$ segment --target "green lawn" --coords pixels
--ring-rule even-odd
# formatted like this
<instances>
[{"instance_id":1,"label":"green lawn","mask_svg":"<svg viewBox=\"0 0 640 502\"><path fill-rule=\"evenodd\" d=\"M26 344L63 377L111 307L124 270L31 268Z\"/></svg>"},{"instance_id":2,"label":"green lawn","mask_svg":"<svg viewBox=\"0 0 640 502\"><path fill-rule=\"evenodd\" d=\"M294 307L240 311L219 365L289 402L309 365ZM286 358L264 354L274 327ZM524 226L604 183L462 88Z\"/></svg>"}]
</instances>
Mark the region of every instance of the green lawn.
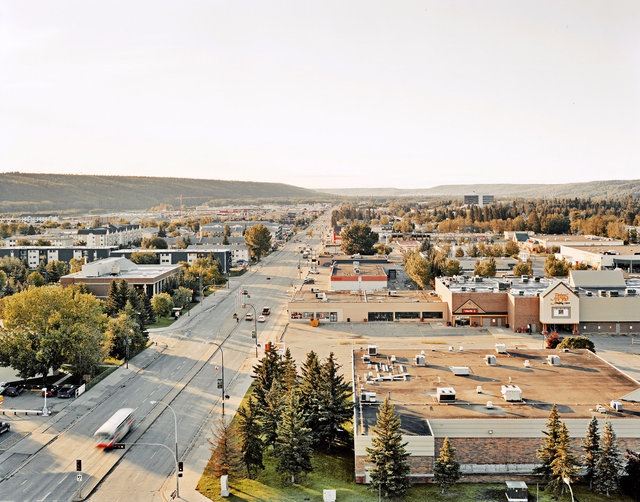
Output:
<instances>
[{"instance_id":1,"label":"green lawn","mask_svg":"<svg viewBox=\"0 0 640 502\"><path fill-rule=\"evenodd\" d=\"M161 328L167 327L171 325L175 320L174 318L170 317L156 317L156 322L148 326L148 329Z\"/></svg>"}]
</instances>

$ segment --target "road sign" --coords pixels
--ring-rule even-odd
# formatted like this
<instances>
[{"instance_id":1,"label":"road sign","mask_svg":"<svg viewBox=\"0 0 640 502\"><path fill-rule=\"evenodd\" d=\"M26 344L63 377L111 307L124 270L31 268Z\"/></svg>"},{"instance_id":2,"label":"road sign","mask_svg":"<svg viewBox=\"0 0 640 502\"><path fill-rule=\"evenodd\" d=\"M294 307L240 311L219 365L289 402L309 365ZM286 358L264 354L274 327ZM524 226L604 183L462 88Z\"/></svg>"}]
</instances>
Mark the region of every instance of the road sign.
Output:
<instances>
[{"instance_id":1,"label":"road sign","mask_svg":"<svg viewBox=\"0 0 640 502\"><path fill-rule=\"evenodd\" d=\"M78 482L82 482L82 474L78 473L77 476L77 480Z\"/></svg>"},{"instance_id":2,"label":"road sign","mask_svg":"<svg viewBox=\"0 0 640 502\"><path fill-rule=\"evenodd\" d=\"M76 462L76 470L78 471L82 471L82 461L81 459L77 459Z\"/></svg>"}]
</instances>

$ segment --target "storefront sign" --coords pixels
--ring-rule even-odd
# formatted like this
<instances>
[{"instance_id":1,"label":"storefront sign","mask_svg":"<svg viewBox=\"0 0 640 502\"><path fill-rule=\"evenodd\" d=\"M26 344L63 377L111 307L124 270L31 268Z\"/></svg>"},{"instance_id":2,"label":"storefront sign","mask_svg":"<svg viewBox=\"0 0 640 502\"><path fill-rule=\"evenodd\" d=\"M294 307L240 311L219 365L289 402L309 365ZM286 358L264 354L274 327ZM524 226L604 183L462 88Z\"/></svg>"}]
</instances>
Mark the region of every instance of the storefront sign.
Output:
<instances>
[{"instance_id":1,"label":"storefront sign","mask_svg":"<svg viewBox=\"0 0 640 502\"><path fill-rule=\"evenodd\" d=\"M551 305L561 305L568 304L569 302L569 294L557 293L557 291L552 299Z\"/></svg>"},{"instance_id":2,"label":"storefront sign","mask_svg":"<svg viewBox=\"0 0 640 502\"><path fill-rule=\"evenodd\" d=\"M478 312L478 310L474 308L475 309L468 308L466 309L462 309L462 313L465 314L474 314Z\"/></svg>"}]
</instances>

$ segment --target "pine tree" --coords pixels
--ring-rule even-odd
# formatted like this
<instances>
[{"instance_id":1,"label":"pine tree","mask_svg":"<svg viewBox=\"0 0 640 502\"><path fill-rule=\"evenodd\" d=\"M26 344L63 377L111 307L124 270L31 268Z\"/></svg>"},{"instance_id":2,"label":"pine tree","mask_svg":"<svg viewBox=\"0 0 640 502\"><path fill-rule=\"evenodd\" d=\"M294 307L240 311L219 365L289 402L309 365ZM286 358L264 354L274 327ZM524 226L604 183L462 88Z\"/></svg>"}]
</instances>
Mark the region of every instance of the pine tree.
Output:
<instances>
[{"instance_id":1,"label":"pine tree","mask_svg":"<svg viewBox=\"0 0 640 502\"><path fill-rule=\"evenodd\" d=\"M275 469L279 472L290 476L291 484L295 484L295 477L300 473L308 473L314 469L311 462L312 448L311 431L304 426L304 418L297 391L293 391L288 394L286 405L278 429L278 434L273 454L278 461Z\"/></svg>"},{"instance_id":2,"label":"pine tree","mask_svg":"<svg viewBox=\"0 0 640 502\"><path fill-rule=\"evenodd\" d=\"M254 394L256 397L257 405L260 415L264 413L267 395L270 391L273 383L280 373L281 359L271 342L269 342L265 355L253 369L254 374L253 376L255 384Z\"/></svg>"},{"instance_id":3,"label":"pine tree","mask_svg":"<svg viewBox=\"0 0 640 502\"><path fill-rule=\"evenodd\" d=\"M312 432L314 444L318 442L317 432L319 429L320 407L320 397L318 391L318 385L321 379L321 367L317 355L313 350L307 354L307 358L301 369L301 380L300 384L301 398L301 403L305 419L305 426L309 428Z\"/></svg>"},{"instance_id":4,"label":"pine tree","mask_svg":"<svg viewBox=\"0 0 640 502\"><path fill-rule=\"evenodd\" d=\"M625 470L625 474L621 479L621 487L623 492L638 501L640 501L640 451L637 452L627 449L625 455L626 463Z\"/></svg>"},{"instance_id":5,"label":"pine tree","mask_svg":"<svg viewBox=\"0 0 640 502\"><path fill-rule=\"evenodd\" d=\"M556 454L551 464L553 477L544 490L550 489L551 492L557 494L558 492L563 493L565 484L564 479L566 478L572 481L577 477L577 462L571 451L570 438L566 424L562 421L556 445Z\"/></svg>"},{"instance_id":6,"label":"pine tree","mask_svg":"<svg viewBox=\"0 0 640 502\"><path fill-rule=\"evenodd\" d=\"M334 353L332 351L321 367L321 376L318 387L318 394L320 399L318 428L315 432L321 445L327 449L331 449L338 441L346 441L349 435L343 425L352 417L353 407L350 399L351 393L351 386L344 381L344 376L337 371L341 368L335 361Z\"/></svg>"},{"instance_id":7,"label":"pine tree","mask_svg":"<svg viewBox=\"0 0 640 502\"><path fill-rule=\"evenodd\" d=\"M155 323L156 319L154 310L149 297L146 293L142 292L142 305L146 313L146 318L149 325Z\"/></svg>"},{"instance_id":8,"label":"pine tree","mask_svg":"<svg viewBox=\"0 0 640 502\"><path fill-rule=\"evenodd\" d=\"M596 491L607 496L618 491L620 483L621 460L617 445L617 438L610 423L606 421L600 440L600 451L596 467L594 481Z\"/></svg>"},{"instance_id":9,"label":"pine tree","mask_svg":"<svg viewBox=\"0 0 640 502\"><path fill-rule=\"evenodd\" d=\"M371 474L371 489L380 491L384 497L402 497L410 485L407 476L410 471L408 460L409 455L405 448L407 444L402 442L402 435L399 431L401 423L399 418L395 413L394 407L387 397L380 407L377 416L377 422L373 430L372 446L367 448L368 460L374 465Z\"/></svg>"},{"instance_id":10,"label":"pine tree","mask_svg":"<svg viewBox=\"0 0 640 502\"><path fill-rule=\"evenodd\" d=\"M264 469L263 458L264 444L261 437L261 431L254 400L250 397L246 405L238 410L238 423L237 428L241 443L241 448L243 461L246 467L249 478L255 478L259 469Z\"/></svg>"},{"instance_id":11,"label":"pine tree","mask_svg":"<svg viewBox=\"0 0 640 502\"><path fill-rule=\"evenodd\" d=\"M593 486L593 483L597 461L599 456L599 444L598 423L597 419L594 415L590 422L587 430L587 434L583 441L583 446L584 454L582 457L584 466L586 470L584 477L584 481L589 483L590 490Z\"/></svg>"},{"instance_id":12,"label":"pine tree","mask_svg":"<svg viewBox=\"0 0 640 502\"><path fill-rule=\"evenodd\" d=\"M297 370L295 361L292 356L289 348L287 348L284 355L281 360L280 373L279 378L281 381L282 385L287 392L297 388L298 382Z\"/></svg>"},{"instance_id":13,"label":"pine tree","mask_svg":"<svg viewBox=\"0 0 640 502\"><path fill-rule=\"evenodd\" d=\"M443 494L457 482L461 475L459 462L456 461L455 456L455 448L451 445L448 437L445 437L439 456L434 465L434 482L439 485Z\"/></svg>"},{"instance_id":14,"label":"pine tree","mask_svg":"<svg viewBox=\"0 0 640 502\"><path fill-rule=\"evenodd\" d=\"M126 280L123 279L118 286L118 292L116 298L117 302L118 311L124 310L125 307L128 300L129 286Z\"/></svg>"},{"instance_id":15,"label":"pine tree","mask_svg":"<svg viewBox=\"0 0 640 502\"><path fill-rule=\"evenodd\" d=\"M112 279L108 293L105 309L108 316L116 316L119 310L119 294L118 285L116 281Z\"/></svg>"},{"instance_id":16,"label":"pine tree","mask_svg":"<svg viewBox=\"0 0 640 502\"><path fill-rule=\"evenodd\" d=\"M561 428L561 424L558 412L555 403L551 410L547 424L547 429L542 431L546 437L543 444L537 452L537 457L542 461L542 465L535 468L534 473L542 475L545 481L549 481L552 477L553 470L551 465L557 454L557 443Z\"/></svg>"},{"instance_id":17,"label":"pine tree","mask_svg":"<svg viewBox=\"0 0 640 502\"><path fill-rule=\"evenodd\" d=\"M278 427L281 419L285 404L285 398L286 394L279 380L274 379L270 390L265 396L265 401L263 406L259 408L260 412L261 431L264 437L264 444L267 446L275 445L278 433Z\"/></svg>"},{"instance_id":18,"label":"pine tree","mask_svg":"<svg viewBox=\"0 0 640 502\"><path fill-rule=\"evenodd\" d=\"M213 439L207 439L210 445L212 454L207 468L214 476L219 477L223 475L234 475L239 474L242 462L241 455L235 436L235 427L221 418L217 425L212 431Z\"/></svg>"}]
</instances>

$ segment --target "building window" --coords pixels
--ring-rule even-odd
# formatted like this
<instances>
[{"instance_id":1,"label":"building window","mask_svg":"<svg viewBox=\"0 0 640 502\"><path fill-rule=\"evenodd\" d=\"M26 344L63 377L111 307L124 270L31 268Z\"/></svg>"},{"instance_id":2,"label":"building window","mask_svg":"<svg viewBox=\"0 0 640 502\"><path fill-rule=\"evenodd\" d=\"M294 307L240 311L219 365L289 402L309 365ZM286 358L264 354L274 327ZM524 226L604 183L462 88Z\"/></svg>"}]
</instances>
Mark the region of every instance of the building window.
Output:
<instances>
[{"instance_id":1,"label":"building window","mask_svg":"<svg viewBox=\"0 0 640 502\"><path fill-rule=\"evenodd\" d=\"M373 322L393 322L393 312L368 312L368 321Z\"/></svg>"},{"instance_id":2,"label":"building window","mask_svg":"<svg viewBox=\"0 0 640 502\"><path fill-rule=\"evenodd\" d=\"M436 311L432 312L422 312L422 318L425 319L442 319L443 317L443 312L439 311Z\"/></svg>"},{"instance_id":3,"label":"building window","mask_svg":"<svg viewBox=\"0 0 640 502\"><path fill-rule=\"evenodd\" d=\"M396 320L409 319L419 319L420 317L420 313L418 312L396 312L395 314L395 318Z\"/></svg>"},{"instance_id":4,"label":"building window","mask_svg":"<svg viewBox=\"0 0 640 502\"><path fill-rule=\"evenodd\" d=\"M552 310L552 317L555 318L565 318L570 317L570 308L568 307L553 307Z\"/></svg>"}]
</instances>

